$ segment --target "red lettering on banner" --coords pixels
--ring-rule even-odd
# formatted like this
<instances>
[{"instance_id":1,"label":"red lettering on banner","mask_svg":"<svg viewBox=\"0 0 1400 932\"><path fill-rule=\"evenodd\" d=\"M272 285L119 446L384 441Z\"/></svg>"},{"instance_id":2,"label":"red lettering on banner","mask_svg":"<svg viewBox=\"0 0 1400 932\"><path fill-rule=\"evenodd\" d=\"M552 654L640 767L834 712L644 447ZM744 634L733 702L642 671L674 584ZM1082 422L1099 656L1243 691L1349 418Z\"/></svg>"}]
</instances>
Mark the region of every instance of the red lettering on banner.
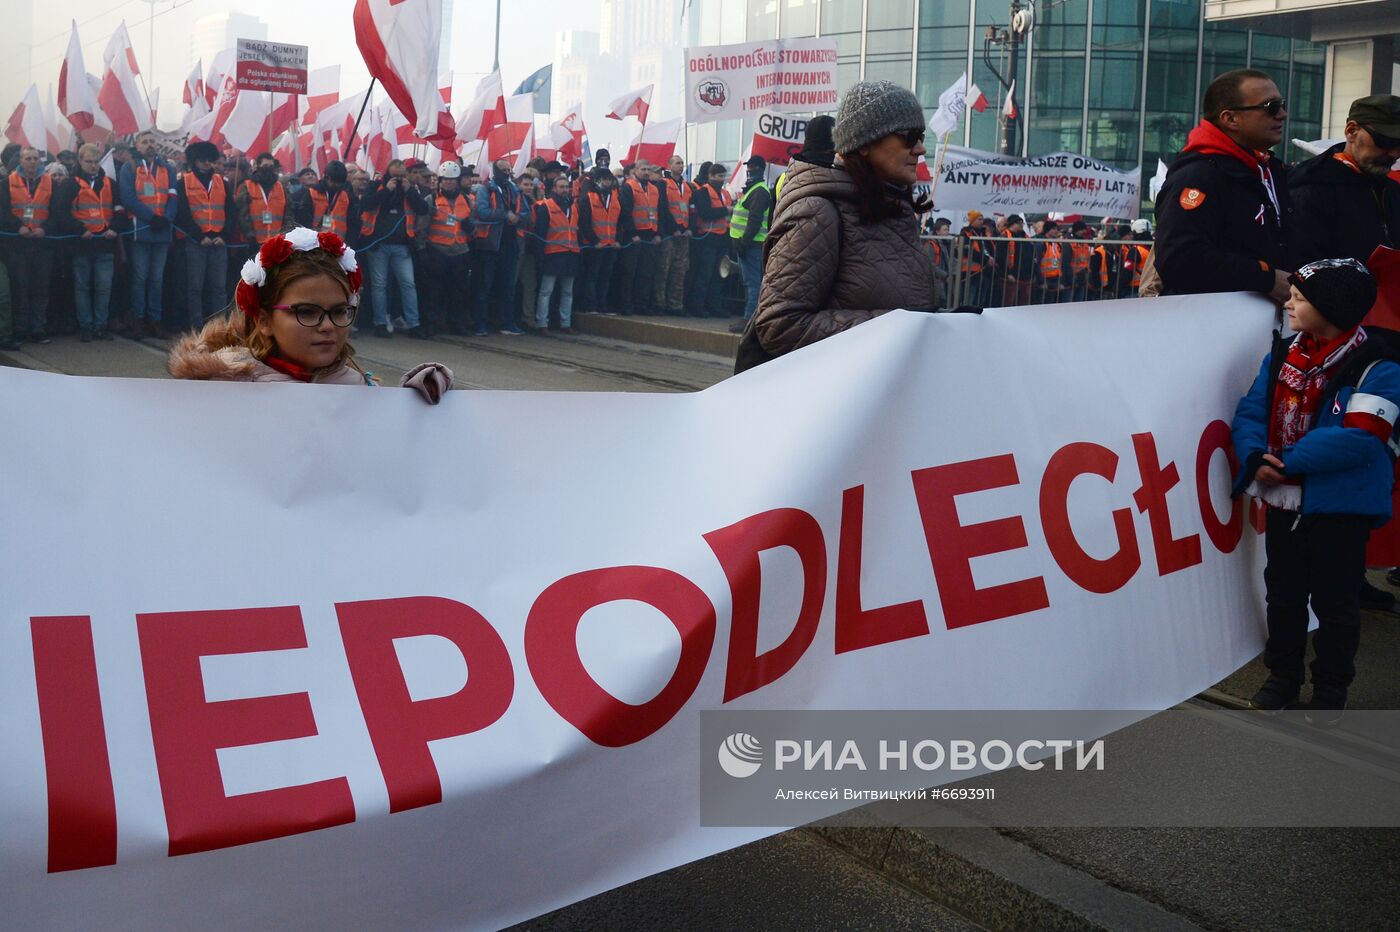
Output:
<instances>
[{"instance_id":1,"label":"red lettering on banner","mask_svg":"<svg viewBox=\"0 0 1400 932\"><path fill-rule=\"evenodd\" d=\"M1151 433L1140 433L1132 436L1142 482L1141 487L1133 494L1138 511L1148 513L1159 575L1164 576L1202 563L1202 555L1199 534L1177 539L1172 537L1171 519L1165 495L1181 481L1175 462L1168 462L1164 468L1160 465L1155 440Z\"/></svg>"},{"instance_id":2,"label":"red lettering on banner","mask_svg":"<svg viewBox=\"0 0 1400 932\"><path fill-rule=\"evenodd\" d=\"M1017 515L969 526L960 525L955 500L957 495L1017 485L1019 481L1013 454L916 470L911 475L946 625L950 629L990 621L1047 608L1050 604L1043 578L1038 576L984 589L976 589L970 564L973 558L1027 547L1028 540L1022 519Z\"/></svg>"},{"instance_id":3,"label":"red lettering on banner","mask_svg":"<svg viewBox=\"0 0 1400 932\"><path fill-rule=\"evenodd\" d=\"M251 843L352 822L356 816L348 782L342 777L302 785L231 796L225 794L216 750L312 736L318 732L306 692L249 699L206 702L200 660L204 656L297 649L307 646L299 608L289 607L141 614L136 615L155 754L169 834L169 855L174 856Z\"/></svg>"},{"instance_id":4,"label":"red lettering on banner","mask_svg":"<svg viewBox=\"0 0 1400 932\"><path fill-rule=\"evenodd\" d=\"M715 610L707 595L687 578L667 569L642 566L623 566L592 570L565 577L546 588L534 602L526 622L524 641L528 666L538 689L554 711L596 744L619 748L643 740L668 723L690 698L704 673L714 641L716 625ZM641 601L661 611L677 629L682 643L678 666L665 687L654 698L640 705L627 704L608 693L588 674L577 651L577 628L585 612L600 605L621 600Z\"/></svg>"},{"instance_id":5,"label":"red lettering on banner","mask_svg":"<svg viewBox=\"0 0 1400 932\"><path fill-rule=\"evenodd\" d=\"M861 585L864 485L844 490L843 496L836 585L835 630L835 650L838 654L929 634L927 618L922 601L917 600L865 610L861 606Z\"/></svg>"},{"instance_id":6,"label":"red lettering on banner","mask_svg":"<svg viewBox=\"0 0 1400 932\"><path fill-rule=\"evenodd\" d=\"M1096 559L1085 552L1075 538L1068 512L1068 496L1072 484L1078 476L1094 475L1113 482L1119 458L1112 450L1094 443L1070 443L1056 452L1047 465L1040 489L1040 511L1043 531L1052 556L1069 579L1087 591L1103 594L1115 591L1127 583L1142 565L1131 509L1126 507L1111 512L1119 549L1108 559Z\"/></svg>"},{"instance_id":7,"label":"red lettering on banner","mask_svg":"<svg viewBox=\"0 0 1400 932\"><path fill-rule=\"evenodd\" d=\"M1244 527L1244 509L1242 500L1236 499L1230 503L1230 515L1224 522L1220 520L1210 493L1209 472L1216 451L1224 452L1231 482L1240 467L1233 449L1231 430L1228 424L1222 420L1216 420L1207 426L1199 442L1196 460L1196 480L1199 508L1204 528L1216 549L1223 554L1233 553L1242 538Z\"/></svg>"},{"instance_id":8,"label":"red lettering on banner","mask_svg":"<svg viewBox=\"0 0 1400 932\"><path fill-rule=\"evenodd\" d=\"M732 613L723 702L727 702L765 686L791 671L815 638L825 594L827 568L824 538L820 525L812 515L799 509L785 508L765 512L703 536L721 564L732 594ZM792 631L782 643L761 655L757 655L761 583L760 552L785 546L797 552L803 571L803 594L797 620Z\"/></svg>"},{"instance_id":9,"label":"red lettering on banner","mask_svg":"<svg viewBox=\"0 0 1400 932\"><path fill-rule=\"evenodd\" d=\"M113 784L98 684L90 619L86 616L31 617L30 622L39 713L44 752L48 802L48 872L53 873L116 864L117 822Z\"/></svg>"},{"instance_id":10,"label":"red lettering on banner","mask_svg":"<svg viewBox=\"0 0 1400 932\"><path fill-rule=\"evenodd\" d=\"M385 781L392 813L442 801L441 782L427 743L431 741L468 734L489 727L507 711L513 697L514 675L509 653L499 634L482 615L463 603L433 596L337 603L336 609L349 666L365 721ZM434 634L448 640L460 651L468 667L468 679L461 689L451 695L413 701L394 647L394 639Z\"/></svg>"}]
</instances>

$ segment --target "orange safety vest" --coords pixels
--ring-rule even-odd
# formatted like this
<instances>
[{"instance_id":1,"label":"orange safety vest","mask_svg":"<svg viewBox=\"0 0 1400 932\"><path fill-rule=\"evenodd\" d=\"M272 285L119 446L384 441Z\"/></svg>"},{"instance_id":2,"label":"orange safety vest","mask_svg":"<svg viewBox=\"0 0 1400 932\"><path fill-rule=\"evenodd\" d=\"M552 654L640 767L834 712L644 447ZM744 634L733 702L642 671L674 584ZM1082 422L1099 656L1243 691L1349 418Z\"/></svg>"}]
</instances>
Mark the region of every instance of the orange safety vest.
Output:
<instances>
[{"instance_id":1,"label":"orange safety vest","mask_svg":"<svg viewBox=\"0 0 1400 932\"><path fill-rule=\"evenodd\" d=\"M1040 262L1040 268L1042 276L1046 280L1059 278L1061 274L1062 253L1060 244L1055 241L1048 241L1044 246Z\"/></svg>"},{"instance_id":2,"label":"orange safety vest","mask_svg":"<svg viewBox=\"0 0 1400 932\"><path fill-rule=\"evenodd\" d=\"M365 237L372 236L376 225L379 209L362 211L361 218L361 235ZM405 220L405 234L410 240L416 237L416 216L413 211L405 208L404 212Z\"/></svg>"},{"instance_id":3,"label":"orange safety vest","mask_svg":"<svg viewBox=\"0 0 1400 932\"><path fill-rule=\"evenodd\" d=\"M1005 230L1003 233L1007 239L1007 257L1006 268L1002 271L1007 275L1014 275L1016 267L1016 249L1015 238L1011 231Z\"/></svg>"},{"instance_id":4,"label":"orange safety vest","mask_svg":"<svg viewBox=\"0 0 1400 932\"><path fill-rule=\"evenodd\" d=\"M634 230L639 233L655 233L658 228L658 213L659 191L651 185L645 185L635 179L631 179L626 183L632 191L633 206L631 216Z\"/></svg>"},{"instance_id":5,"label":"orange safety vest","mask_svg":"<svg viewBox=\"0 0 1400 932\"><path fill-rule=\"evenodd\" d=\"M544 202L549 218L544 254L579 253L577 214L572 208L566 212L552 197Z\"/></svg>"},{"instance_id":6,"label":"orange safety vest","mask_svg":"<svg viewBox=\"0 0 1400 932\"><path fill-rule=\"evenodd\" d=\"M144 163L137 163L135 170L135 184L138 201L155 213L163 215L170 193L169 173L165 166L158 166L156 173L152 174Z\"/></svg>"},{"instance_id":7,"label":"orange safety vest","mask_svg":"<svg viewBox=\"0 0 1400 932\"><path fill-rule=\"evenodd\" d=\"M711 235L716 234L727 235L729 231L729 219L727 215L714 220L704 220L697 218L695 233L699 235ZM706 185L703 189L709 198L711 207L717 208L721 206L728 208L732 206L732 198L727 189L721 189L717 197L716 193L712 185Z\"/></svg>"},{"instance_id":8,"label":"orange safety vest","mask_svg":"<svg viewBox=\"0 0 1400 932\"><path fill-rule=\"evenodd\" d=\"M454 199L450 200L441 193L437 196L428 234L429 243L439 246L456 246L465 245L469 240L468 234L463 230L462 222L469 219L471 215L471 205L467 195L459 193Z\"/></svg>"},{"instance_id":9,"label":"orange safety vest","mask_svg":"<svg viewBox=\"0 0 1400 932\"><path fill-rule=\"evenodd\" d=\"M676 226L684 230L689 228L689 202L695 191L695 185L683 179L668 179L668 195L667 200L670 213Z\"/></svg>"},{"instance_id":10,"label":"orange safety vest","mask_svg":"<svg viewBox=\"0 0 1400 932\"><path fill-rule=\"evenodd\" d=\"M42 173L32 194L20 170L16 170L10 174L9 187L12 213L25 225L41 224L47 221L51 204L52 188L52 176Z\"/></svg>"},{"instance_id":11,"label":"orange safety vest","mask_svg":"<svg viewBox=\"0 0 1400 932\"><path fill-rule=\"evenodd\" d=\"M191 171L184 172L184 188L193 221L200 231L206 234L221 233L226 225L225 207L226 203L226 193L222 176L217 173L212 174L210 188L206 190Z\"/></svg>"},{"instance_id":12,"label":"orange safety vest","mask_svg":"<svg viewBox=\"0 0 1400 932\"><path fill-rule=\"evenodd\" d=\"M1087 271L1089 264L1089 259L1090 247L1085 243L1072 243L1070 247L1071 249L1071 268L1074 275Z\"/></svg>"},{"instance_id":13,"label":"orange safety vest","mask_svg":"<svg viewBox=\"0 0 1400 932\"><path fill-rule=\"evenodd\" d=\"M590 192L588 196L589 200L592 229L600 247L617 246L617 231L621 208L620 201L615 192L605 207L601 195L596 192Z\"/></svg>"},{"instance_id":14,"label":"orange safety vest","mask_svg":"<svg viewBox=\"0 0 1400 932\"><path fill-rule=\"evenodd\" d=\"M473 236L477 239L487 239L489 238L496 223L485 222L474 225ZM494 211L497 207L497 192L488 186L485 190L488 195L489 207ZM475 212L477 204L473 202L473 211ZM497 223L503 223L502 220Z\"/></svg>"},{"instance_id":15,"label":"orange safety vest","mask_svg":"<svg viewBox=\"0 0 1400 932\"><path fill-rule=\"evenodd\" d=\"M970 233L965 242L966 249L962 252L961 265L961 271L962 275L979 274L982 270L981 258L982 254L982 243L972 239Z\"/></svg>"},{"instance_id":16,"label":"orange safety vest","mask_svg":"<svg viewBox=\"0 0 1400 932\"><path fill-rule=\"evenodd\" d=\"M313 204L312 228L318 232L332 232L343 238L348 234L349 224L348 212L349 208L349 194L343 189L337 191L333 204L322 191L312 188L308 188L309 196Z\"/></svg>"},{"instance_id":17,"label":"orange safety vest","mask_svg":"<svg viewBox=\"0 0 1400 932\"><path fill-rule=\"evenodd\" d=\"M280 182L275 181L270 198L263 190L260 184L251 179L245 182L249 198L249 217L256 242L262 244L280 233L285 215L286 200L285 189ZM261 201L261 210L257 206L256 201Z\"/></svg>"},{"instance_id":18,"label":"orange safety vest","mask_svg":"<svg viewBox=\"0 0 1400 932\"><path fill-rule=\"evenodd\" d=\"M521 196L521 209L519 212L522 217L529 217L532 221L535 216L534 207L539 202L530 200L522 191ZM516 232L517 238L523 242L528 236L533 235L533 225L523 224L517 227Z\"/></svg>"},{"instance_id":19,"label":"orange safety vest","mask_svg":"<svg viewBox=\"0 0 1400 932\"><path fill-rule=\"evenodd\" d=\"M1102 244L1093 248L1092 254L1098 255L1100 260L1099 279L1099 285L1101 289L1107 289L1109 282L1109 268L1108 251Z\"/></svg>"},{"instance_id":20,"label":"orange safety vest","mask_svg":"<svg viewBox=\"0 0 1400 932\"><path fill-rule=\"evenodd\" d=\"M1135 289L1141 285L1141 271L1147 259L1149 251L1148 247L1128 245L1124 245L1120 250L1125 268L1131 264L1132 270L1131 286ZM1132 252L1138 253L1135 263L1131 257Z\"/></svg>"},{"instance_id":21,"label":"orange safety vest","mask_svg":"<svg viewBox=\"0 0 1400 932\"><path fill-rule=\"evenodd\" d=\"M113 218L113 209L111 192L112 182L110 178L106 178L100 192L96 191L89 182L82 178L76 178L78 189L72 209L73 216L84 228L86 232L96 234L104 232L108 229Z\"/></svg>"}]
</instances>

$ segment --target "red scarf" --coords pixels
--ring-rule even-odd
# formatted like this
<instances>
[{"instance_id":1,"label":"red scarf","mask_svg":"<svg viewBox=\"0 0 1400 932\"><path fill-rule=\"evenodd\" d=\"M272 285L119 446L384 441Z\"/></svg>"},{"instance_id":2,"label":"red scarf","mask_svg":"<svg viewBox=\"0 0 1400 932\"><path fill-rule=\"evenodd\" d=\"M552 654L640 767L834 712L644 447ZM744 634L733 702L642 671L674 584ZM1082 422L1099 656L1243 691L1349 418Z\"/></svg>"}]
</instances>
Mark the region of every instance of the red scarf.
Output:
<instances>
[{"instance_id":1,"label":"red scarf","mask_svg":"<svg viewBox=\"0 0 1400 932\"><path fill-rule=\"evenodd\" d=\"M310 383L313 379L313 373L298 365L289 361L268 355L263 361L271 368L301 382Z\"/></svg>"},{"instance_id":2,"label":"red scarf","mask_svg":"<svg viewBox=\"0 0 1400 932\"><path fill-rule=\"evenodd\" d=\"M1186 146L1183 151L1226 156L1236 159L1257 174L1274 208L1276 216L1282 216L1269 163L1271 157L1268 151L1247 150L1208 120L1202 119L1199 125L1190 132Z\"/></svg>"},{"instance_id":3,"label":"red scarf","mask_svg":"<svg viewBox=\"0 0 1400 932\"><path fill-rule=\"evenodd\" d=\"M1296 337L1280 370L1274 395L1274 405L1269 427L1269 452L1277 457L1283 450L1296 444L1312 426L1327 384L1342 362L1358 347L1366 341L1366 332L1358 326L1325 343L1308 334L1300 334ZM1299 480L1290 477L1289 481L1296 484Z\"/></svg>"}]
</instances>

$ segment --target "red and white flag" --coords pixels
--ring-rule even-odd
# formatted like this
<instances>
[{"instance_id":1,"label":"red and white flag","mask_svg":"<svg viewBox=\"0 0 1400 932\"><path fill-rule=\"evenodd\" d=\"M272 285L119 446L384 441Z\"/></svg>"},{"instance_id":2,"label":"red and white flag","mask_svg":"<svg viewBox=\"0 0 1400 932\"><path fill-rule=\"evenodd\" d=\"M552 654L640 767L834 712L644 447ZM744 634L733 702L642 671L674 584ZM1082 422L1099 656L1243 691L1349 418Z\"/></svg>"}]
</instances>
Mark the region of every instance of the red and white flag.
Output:
<instances>
[{"instance_id":1,"label":"red and white flag","mask_svg":"<svg viewBox=\"0 0 1400 932\"><path fill-rule=\"evenodd\" d=\"M1005 117L1010 120L1015 120L1018 116L1018 112L1015 103L1015 81L1013 80L1008 90L1002 112Z\"/></svg>"},{"instance_id":2,"label":"red and white flag","mask_svg":"<svg viewBox=\"0 0 1400 932\"><path fill-rule=\"evenodd\" d=\"M88 82L75 19L72 24L68 49L59 74L57 97L58 109L79 133L92 128L96 122L96 116L100 110L96 96Z\"/></svg>"},{"instance_id":3,"label":"red and white flag","mask_svg":"<svg viewBox=\"0 0 1400 932\"><path fill-rule=\"evenodd\" d=\"M397 108L393 107L392 102L387 100L379 106L369 108L367 115L368 128L365 133L367 141L360 163L362 167L377 174L381 174L386 171L390 161L398 157L398 149L396 134L397 127L384 120L384 104L388 104L393 118L398 116Z\"/></svg>"},{"instance_id":4,"label":"red and white flag","mask_svg":"<svg viewBox=\"0 0 1400 932\"><path fill-rule=\"evenodd\" d=\"M663 165L674 153L681 128L681 118L645 125L629 147L626 162L634 163L640 159L644 159L653 165Z\"/></svg>"},{"instance_id":5,"label":"red and white flag","mask_svg":"<svg viewBox=\"0 0 1400 932\"><path fill-rule=\"evenodd\" d=\"M317 114L315 125L315 141L317 148L317 162L339 159L354 160L364 139L355 129L355 123L371 91L367 88L364 92L348 96ZM322 153L330 153L328 157Z\"/></svg>"},{"instance_id":6,"label":"red and white flag","mask_svg":"<svg viewBox=\"0 0 1400 932\"><path fill-rule=\"evenodd\" d=\"M302 110L302 122L308 124L313 123L317 115L323 110L339 101L340 73L340 64L314 69L308 74L308 92Z\"/></svg>"},{"instance_id":7,"label":"red and white flag","mask_svg":"<svg viewBox=\"0 0 1400 932\"><path fill-rule=\"evenodd\" d=\"M977 85L973 84L968 90L966 97L967 105L974 111L979 112L983 112L989 107L989 102L985 95Z\"/></svg>"},{"instance_id":8,"label":"red and white flag","mask_svg":"<svg viewBox=\"0 0 1400 932\"><path fill-rule=\"evenodd\" d=\"M379 80L388 95L414 127L415 135L424 138L451 137L455 131L449 114L439 108L440 100L437 65L441 37L441 0L356 0L353 19L357 44L372 76Z\"/></svg>"},{"instance_id":9,"label":"red and white flag","mask_svg":"<svg viewBox=\"0 0 1400 932\"><path fill-rule=\"evenodd\" d=\"M916 171L916 183L930 182L933 179L925 157L921 155L918 159Z\"/></svg>"},{"instance_id":10,"label":"red and white flag","mask_svg":"<svg viewBox=\"0 0 1400 932\"><path fill-rule=\"evenodd\" d=\"M225 79L235 71L236 63L236 49L226 49L217 53L211 62L208 73L204 83L204 90L207 106L211 109L215 109L217 100L225 85Z\"/></svg>"},{"instance_id":11,"label":"red and white flag","mask_svg":"<svg viewBox=\"0 0 1400 932\"><path fill-rule=\"evenodd\" d=\"M584 140L586 136L586 131L579 108L575 108L560 120L551 125L551 143L555 149L555 159L575 166L582 160Z\"/></svg>"},{"instance_id":12,"label":"red and white flag","mask_svg":"<svg viewBox=\"0 0 1400 932\"><path fill-rule=\"evenodd\" d=\"M439 75L438 81L439 93L442 103L450 107L452 97L454 78L452 70L449 70Z\"/></svg>"},{"instance_id":13,"label":"red and white flag","mask_svg":"<svg viewBox=\"0 0 1400 932\"><path fill-rule=\"evenodd\" d=\"M461 144L485 139L493 129L506 121L505 100L500 72L494 71L480 81L472 100L456 123L455 138Z\"/></svg>"},{"instance_id":14,"label":"red and white flag","mask_svg":"<svg viewBox=\"0 0 1400 932\"><path fill-rule=\"evenodd\" d=\"M274 137L280 135L295 125L298 119L299 97L295 94L289 94L271 93L271 113L269 117L269 125L270 135Z\"/></svg>"},{"instance_id":15,"label":"red and white flag","mask_svg":"<svg viewBox=\"0 0 1400 932\"><path fill-rule=\"evenodd\" d=\"M533 149L534 104L533 95L528 93L505 98L505 122L491 130L486 139L485 155L488 162L511 157L519 151L529 137Z\"/></svg>"},{"instance_id":16,"label":"red and white flag","mask_svg":"<svg viewBox=\"0 0 1400 932\"><path fill-rule=\"evenodd\" d=\"M156 87L154 91L149 95L150 109L150 121L153 128L156 126L159 104L160 88Z\"/></svg>"},{"instance_id":17,"label":"red and white flag","mask_svg":"<svg viewBox=\"0 0 1400 932\"><path fill-rule=\"evenodd\" d=\"M94 125L78 134L84 142L102 142L107 140L112 133L112 123L98 103L94 113ZM93 99L96 103L101 89L101 81L95 76L90 73L84 76Z\"/></svg>"},{"instance_id":18,"label":"red and white flag","mask_svg":"<svg viewBox=\"0 0 1400 932\"><path fill-rule=\"evenodd\" d=\"M47 144L47 129L45 117L36 84L31 84L30 88L12 113L5 129L5 135L12 142L42 150Z\"/></svg>"},{"instance_id":19,"label":"red and white flag","mask_svg":"<svg viewBox=\"0 0 1400 932\"><path fill-rule=\"evenodd\" d=\"M119 56L125 57L130 73L134 76L140 73L124 20L122 20L103 51L104 67L109 70L113 68L115 59Z\"/></svg>"},{"instance_id":20,"label":"red and white flag","mask_svg":"<svg viewBox=\"0 0 1400 932\"><path fill-rule=\"evenodd\" d=\"M270 146L269 117L272 109L269 92L244 89L238 93L234 106L220 128L224 140L235 149L244 153L260 151Z\"/></svg>"},{"instance_id":21,"label":"red and white flag","mask_svg":"<svg viewBox=\"0 0 1400 932\"><path fill-rule=\"evenodd\" d=\"M111 122L114 131L118 136L135 134L152 126L150 104L140 90L126 54L115 54L104 76L98 97L99 105Z\"/></svg>"},{"instance_id":22,"label":"red and white flag","mask_svg":"<svg viewBox=\"0 0 1400 932\"><path fill-rule=\"evenodd\" d=\"M517 153L512 171L513 175L518 178L522 175L528 166L529 161L535 157L536 151L534 143L535 139L533 122L528 129ZM528 95L519 95L530 98L533 113L533 94Z\"/></svg>"},{"instance_id":23,"label":"red and white flag","mask_svg":"<svg viewBox=\"0 0 1400 932\"><path fill-rule=\"evenodd\" d=\"M643 88L631 91L619 97L610 103L606 117L610 119L622 120L629 116L636 116L644 125L647 120L654 85L648 85Z\"/></svg>"},{"instance_id":24,"label":"red and white flag","mask_svg":"<svg viewBox=\"0 0 1400 932\"><path fill-rule=\"evenodd\" d=\"M391 160L398 157L398 146L412 143L412 128L394 105L392 101L385 97L376 107L378 112L383 134L392 147L393 153L390 157Z\"/></svg>"},{"instance_id":25,"label":"red and white flag","mask_svg":"<svg viewBox=\"0 0 1400 932\"><path fill-rule=\"evenodd\" d=\"M194 107L196 101L205 100L202 60L197 60L192 70L186 77L182 94L182 103L188 107ZM205 106L207 110L207 100Z\"/></svg>"}]
</instances>

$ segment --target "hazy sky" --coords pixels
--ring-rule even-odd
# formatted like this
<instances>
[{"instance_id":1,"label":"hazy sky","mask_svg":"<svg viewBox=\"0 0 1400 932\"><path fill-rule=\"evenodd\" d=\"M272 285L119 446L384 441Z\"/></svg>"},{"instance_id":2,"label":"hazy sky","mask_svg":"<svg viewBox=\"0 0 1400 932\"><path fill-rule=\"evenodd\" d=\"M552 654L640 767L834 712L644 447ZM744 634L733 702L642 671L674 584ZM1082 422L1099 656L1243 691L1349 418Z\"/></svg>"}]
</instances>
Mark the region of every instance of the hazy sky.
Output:
<instances>
[{"instance_id":1,"label":"hazy sky","mask_svg":"<svg viewBox=\"0 0 1400 932\"><path fill-rule=\"evenodd\" d=\"M101 52L118 24L125 18L146 84L160 86L160 123L167 127L179 121L182 81L192 67L190 31L197 18L212 13L235 11L255 16L267 23L269 40L308 46L311 68L340 63L343 92L361 90L370 80L354 41L351 0L156 0L39 0L36 4L35 42L30 80L37 82L41 90L54 83L68 42L70 19L77 19L87 71L101 75ZM502 0L501 65L507 94L532 71L553 61L555 31L571 28L598 29L599 0ZM455 0L450 41L450 60L455 79L454 109L469 97L479 78L491 69L496 4L491 0ZM154 63L152 59L150 29L154 25ZM32 0L0 0L2 6Z\"/></svg>"}]
</instances>

